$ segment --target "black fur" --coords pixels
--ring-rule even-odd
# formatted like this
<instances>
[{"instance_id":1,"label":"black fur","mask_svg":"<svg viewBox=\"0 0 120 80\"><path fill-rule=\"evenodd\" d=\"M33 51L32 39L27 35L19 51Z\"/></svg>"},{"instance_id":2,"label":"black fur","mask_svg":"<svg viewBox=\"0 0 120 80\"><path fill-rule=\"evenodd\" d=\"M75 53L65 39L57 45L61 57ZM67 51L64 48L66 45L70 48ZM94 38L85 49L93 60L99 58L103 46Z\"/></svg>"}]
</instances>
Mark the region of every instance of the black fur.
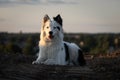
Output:
<instances>
[{"instance_id":1,"label":"black fur","mask_svg":"<svg viewBox=\"0 0 120 80\"><path fill-rule=\"evenodd\" d=\"M65 50L66 56L65 60L68 61L70 59L69 54L69 52L67 44L64 43Z\"/></svg>"},{"instance_id":2,"label":"black fur","mask_svg":"<svg viewBox=\"0 0 120 80\"><path fill-rule=\"evenodd\" d=\"M78 52L78 61L80 66L82 66L86 65L86 62L84 58L83 52L79 49Z\"/></svg>"},{"instance_id":3,"label":"black fur","mask_svg":"<svg viewBox=\"0 0 120 80\"><path fill-rule=\"evenodd\" d=\"M58 26L57 27L57 28L60 32L60 27Z\"/></svg>"},{"instance_id":4,"label":"black fur","mask_svg":"<svg viewBox=\"0 0 120 80\"><path fill-rule=\"evenodd\" d=\"M56 17L54 17L52 18L62 26L62 19L59 13Z\"/></svg>"}]
</instances>

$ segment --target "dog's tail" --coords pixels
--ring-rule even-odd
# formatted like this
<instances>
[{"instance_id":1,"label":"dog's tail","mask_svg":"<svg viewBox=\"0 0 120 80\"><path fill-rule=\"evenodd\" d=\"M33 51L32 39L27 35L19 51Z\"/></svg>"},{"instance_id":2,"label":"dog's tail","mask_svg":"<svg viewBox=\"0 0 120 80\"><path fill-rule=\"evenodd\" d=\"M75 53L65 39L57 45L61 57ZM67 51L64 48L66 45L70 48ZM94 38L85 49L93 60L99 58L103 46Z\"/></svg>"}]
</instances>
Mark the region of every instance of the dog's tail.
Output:
<instances>
[{"instance_id":1,"label":"dog's tail","mask_svg":"<svg viewBox=\"0 0 120 80\"><path fill-rule=\"evenodd\" d=\"M81 49L79 49L78 52L78 62L80 66L85 66L86 65L86 61L85 61L83 53Z\"/></svg>"}]
</instances>

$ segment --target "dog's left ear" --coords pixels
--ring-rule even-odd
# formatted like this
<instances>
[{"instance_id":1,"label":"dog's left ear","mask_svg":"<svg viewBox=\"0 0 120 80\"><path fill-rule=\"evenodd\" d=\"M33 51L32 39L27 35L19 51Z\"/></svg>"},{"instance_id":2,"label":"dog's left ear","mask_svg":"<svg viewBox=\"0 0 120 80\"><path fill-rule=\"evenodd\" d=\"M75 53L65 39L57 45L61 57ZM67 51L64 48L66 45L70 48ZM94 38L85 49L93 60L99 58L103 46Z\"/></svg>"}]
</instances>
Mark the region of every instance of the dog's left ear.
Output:
<instances>
[{"instance_id":1,"label":"dog's left ear","mask_svg":"<svg viewBox=\"0 0 120 80\"><path fill-rule=\"evenodd\" d=\"M56 17L54 17L52 18L62 26L62 19L59 13Z\"/></svg>"}]
</instances>

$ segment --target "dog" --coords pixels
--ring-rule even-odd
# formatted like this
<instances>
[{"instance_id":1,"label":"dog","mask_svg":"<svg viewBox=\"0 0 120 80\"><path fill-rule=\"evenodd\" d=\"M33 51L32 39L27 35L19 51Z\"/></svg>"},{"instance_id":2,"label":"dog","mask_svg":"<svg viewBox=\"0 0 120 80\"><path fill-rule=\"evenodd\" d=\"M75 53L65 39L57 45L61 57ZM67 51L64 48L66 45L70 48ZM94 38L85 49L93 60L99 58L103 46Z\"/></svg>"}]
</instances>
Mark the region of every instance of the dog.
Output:
<instances>
[{"instance_id":1,"label":"dog","mask_svg":"<svg viewBox=\"0 0 120 80\"><path fill-rule=\"evenodd\" d=\"M57 16L52 19L47 15L45 15L42 21L41 31L39 45L39 50L38 57L35 62L34 60L32 64L38 64L55 65L78 65L83 66L87 63L86 62L84 58L84 56L81 49L74 43L71 43L63 41L64 35L62 25L63 27L63 22L61 17L59 13Z\"/></svg>"}]
</instances>

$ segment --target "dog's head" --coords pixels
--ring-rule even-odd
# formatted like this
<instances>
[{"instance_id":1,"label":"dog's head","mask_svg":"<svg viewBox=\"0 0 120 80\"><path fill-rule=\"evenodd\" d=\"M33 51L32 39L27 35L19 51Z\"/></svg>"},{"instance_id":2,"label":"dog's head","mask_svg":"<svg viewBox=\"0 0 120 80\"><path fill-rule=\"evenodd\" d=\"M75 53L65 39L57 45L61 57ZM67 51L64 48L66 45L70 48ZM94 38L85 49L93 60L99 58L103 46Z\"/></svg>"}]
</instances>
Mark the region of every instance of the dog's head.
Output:
<instances>
[{"instance_id":1,"label":"dog's head","mask_svg":"<svg viewBox=\"0 0 120 80\"><path fill-rule=\"evenodd\" d=\"M46 41L53 41L57 39L62 40L63 40L63 34L62 23L62 19L60 15L59 14L55 17L52 18L54 19L50 19L48 15L45 15L42 21L41 32L41 39L44 39Z\"/></svg>"}]
</instances>

